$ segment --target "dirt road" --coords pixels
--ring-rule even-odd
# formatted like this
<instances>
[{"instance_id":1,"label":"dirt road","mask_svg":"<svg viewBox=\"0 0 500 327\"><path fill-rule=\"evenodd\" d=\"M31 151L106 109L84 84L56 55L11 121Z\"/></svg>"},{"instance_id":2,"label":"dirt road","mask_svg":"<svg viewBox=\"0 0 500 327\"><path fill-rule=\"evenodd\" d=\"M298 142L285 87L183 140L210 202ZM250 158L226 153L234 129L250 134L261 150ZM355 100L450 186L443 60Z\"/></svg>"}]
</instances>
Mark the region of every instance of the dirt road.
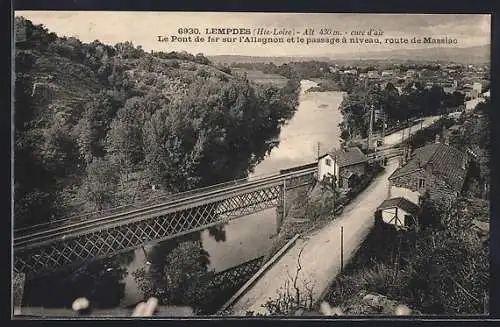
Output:
<instances>
[{"instance_id":1,"label":"dirt road","mask_svg":"<svg viewBox=\"0 0 500 327\"><path fill-rule=\"evenodd\" d=\"M422 128L426 128L439 119L442 116L432 116L428 117L422 118L422 123L419 123L409 128L406 128L400 131L393 133L384 137L384 147L391 146L402 142L403 136L405 140L408 136L409 131L412 135Z\"/></svg>"},{"instance_id":2,"label":"dirt road","mask_svg":"<svg viewBox=\"0 0 500 327\"><path fill-rule=\"evenodd\" d=\"M312 286L313 299L316 300L320 298L340 271L340 230L342 225L344 229L344 266L355 253L373 226L374 222L374 210L386 199L388 192L388 176L397 168L398 159L390 160L384 172L373 181L368 188L346 207L342 215L320 230L298 239L295 245L279 260L232 306L233 315L244 316L249 311L266 314L266 309L261 306L270 298L276 298L286 279L294 279L297 269L297 260L301 251L300 261L302 268L298 275L298 288L304 292L307 286Z\"/></svg>"}]
</instances>

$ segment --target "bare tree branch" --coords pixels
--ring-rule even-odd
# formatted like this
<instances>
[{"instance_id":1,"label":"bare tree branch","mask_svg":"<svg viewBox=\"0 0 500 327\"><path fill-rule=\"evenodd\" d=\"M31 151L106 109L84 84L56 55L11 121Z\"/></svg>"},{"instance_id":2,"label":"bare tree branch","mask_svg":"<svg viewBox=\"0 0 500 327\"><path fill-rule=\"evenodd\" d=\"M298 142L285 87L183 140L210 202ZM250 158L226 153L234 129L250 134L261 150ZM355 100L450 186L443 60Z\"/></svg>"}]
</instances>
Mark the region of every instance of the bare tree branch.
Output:
<instances>
[{"instance_id":1,"label":"bare tree branch","mask_svg":"<svg viewBox=\"0 0 500 327\"><path fill-rule=\"evenodd\" d=\"M305 247L305 245L304 245L299 252L297 259L297 267L295 277L293 281L293 286L295 290L296 297L295 301L296 300L297 307L301 306L300 305L300 291L297 285L298 277L299 273L302 269L302 267L300 261L302 253Z\"/></svg>"}]
</instances>

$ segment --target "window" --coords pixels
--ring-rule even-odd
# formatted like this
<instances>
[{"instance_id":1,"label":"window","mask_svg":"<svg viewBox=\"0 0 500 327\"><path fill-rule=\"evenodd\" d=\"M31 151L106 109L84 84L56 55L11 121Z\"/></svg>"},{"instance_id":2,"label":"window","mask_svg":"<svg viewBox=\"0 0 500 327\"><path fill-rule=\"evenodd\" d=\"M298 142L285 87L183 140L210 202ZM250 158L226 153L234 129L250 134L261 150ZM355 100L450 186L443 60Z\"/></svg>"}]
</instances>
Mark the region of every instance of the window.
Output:
<instances>
[{"instance_id":1,"label":"window","mask_svg":"<svg viewBox=\"0 0 500 327\"><path fill-rule=\"evenodd\" d=\"M326 158L328 159L326 159L326 164L327 166L331 166L331 159Z\"/></svg>"},{"instance_id":2,"label":"window","mask_svg":"<svg viewBox=\"0 0 500 327\"><path fill-rule=\"evenodd\" d=\"M418 187L420 188L424 188L425 186L425 179L419 179L418 183Z\"/></svg>"}]
</instances>

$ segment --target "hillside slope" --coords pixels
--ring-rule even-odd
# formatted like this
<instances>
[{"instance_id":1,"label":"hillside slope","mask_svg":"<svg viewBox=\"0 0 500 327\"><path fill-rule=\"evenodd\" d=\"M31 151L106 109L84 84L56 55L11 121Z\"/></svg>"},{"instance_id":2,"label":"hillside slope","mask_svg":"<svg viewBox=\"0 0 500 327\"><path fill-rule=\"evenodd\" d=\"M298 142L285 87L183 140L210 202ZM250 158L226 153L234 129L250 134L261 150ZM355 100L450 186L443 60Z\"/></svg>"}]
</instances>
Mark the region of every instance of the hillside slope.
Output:
<instances>
[{"instance_id":1,"label":"hillside slope","mask_svg":"<svg viewBox=\"0 0 500 327\"><path fill-rule=\"evenodd\" d=\"M277 133L280 125L293 114L297 101L298 81L289 80L284 88L252 84L243 76L232 74L229 68L213 64L201 54L195 56L184 52L147 52L127 41L113 46L96 41L86 44L75 38L60 37L44 28L20 17L16 17L16 24L25 25L26 40L16 43L16 87L15 101L16 143L15 156L15 207L16 227L35 224L85 211L96 210L218 182L244 175L256 161L260 160L266 151L265 139ZM150 190L154 183L156 191Z\"/></svg>"}]
</instances>

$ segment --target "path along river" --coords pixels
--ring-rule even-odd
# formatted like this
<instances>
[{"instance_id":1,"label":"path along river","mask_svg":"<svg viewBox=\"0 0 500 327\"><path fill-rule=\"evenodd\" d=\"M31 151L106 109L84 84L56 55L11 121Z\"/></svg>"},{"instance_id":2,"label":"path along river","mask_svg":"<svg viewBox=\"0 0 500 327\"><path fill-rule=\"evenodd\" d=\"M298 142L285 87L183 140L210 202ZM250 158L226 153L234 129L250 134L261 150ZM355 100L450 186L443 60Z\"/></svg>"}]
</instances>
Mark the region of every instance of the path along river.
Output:
<instances>
[{"instance_id":1,"label":"path along river","mask_svg":"<svg viewBox=\"0 0 500 327\"><path fill-rule=\"evenodd\" d=\"M317 84L308 80L302 80L301 85L301 91L298 109L293 117L281 130L279 138L280 142L263 161L256 166L251 177L256 177L273 173L283 169L313 162L317 156L319 142L321 151L325 151L339 145L339 123L343 120L339 109L342 99L342 92L304 92ZM270 209L238 219L234 220L225 226L226 240L217 242L207 231L202 232L201 239L204 248L209 254L210 264L209 268L219 272L230 268L266 254L272 246L274 236L277 230L276 213L275 209ZM136 251L134 261L127 266L128 274L125 280L125 295L121 302L125 305L134 303L142 299L142 295L137 286L131 273L135 270L144 266L146 261L144 251L140 249Z\"/></svg>"},{"instance_id":2,"label":"path along river","mask_svg":"<svg viewBox=\"0 0 500 327\"><path fill-rule=\"evenodd\" d=\"M297 111L281 130L279 137L279 143L255 168L249 178L253 178L278 172L279 170L313 162L318 154L318 145L321 153L339 145L340 129L338 125L343 120L339 109L342 99L342 92L305 92L310 88L316 86L315 82L304 79L301 83L301 92ZM209 255L209 269L220 272L264 255L271 249L277 230L276 210L273 208L231 221L224 226L225 238L216 240L207 230L193 237L199 238L204 249ZM54 301L54 289L60 290L57 294L67 292L62 298L82 296L81 292L89 287L100 288L98 299L105 298L112 303L120 302L120 306L128 306L143 300L143 294L139 289L132 273L138 269L147 267L147 259L154 246L158 255L158 245L164 245L163 242L135 250L132 261L123 265L127 273L122 281L125 285L124 293L106 284L93 285L93 281L84 281L72 277L76 273L61 278L72 281L69 287L59 285L59 277L38 281L25 288L23 301L25 306L59 307L59 301ZM113 275L113 268L108 268L103 271L86 273L92 275L91 280L98 275L102 278L113 280L112 276L107 278L107 274ZM169 253L165 249L165 256Z\"/></svg>"},{"instance_id":3,"label":"path along river","mask_svg":"<svg viewBox=\"0 0 500 327\"><path fill-rule=\"evenodd\" d=\"M274 173L282 169L310 163L314 161L318 154L318 144L320 154L340 144L340 132L339 123L343 120L339 108L343 97L342 92L305 92L310 88L316 86L315 82L304 79L301 83L301 91L298 109L291 120L282 128L279 137L279 143L255 168L250 178ZM209 269L220 272L264 255L271 249L277 230L276 209L269 209L248 216L231 221L224 227L225 235L225 240L217 240L207 231L201 232L201 240L204 250L208 253L210 262ZM121 306L130 305L142 300L143 296L134 279L132 273L138 269L146 267L147 263L146 257L150 250L156 244L135 250L132 262L125 265L127 273L123 281L126 289L119 295ZM42 293L46 293L51 286L38 285L29 289L25 289L26 305L30 306L32 301L38 305L51 306L43 304L44 300L31 300L35 298L46 298ZM387 143L397 143L401 138L401 131L386 137ZM431 117L423 123L427 125L437 117ZM112 294L107 296L116 296Z\"/></svg>"}]
</instances>

